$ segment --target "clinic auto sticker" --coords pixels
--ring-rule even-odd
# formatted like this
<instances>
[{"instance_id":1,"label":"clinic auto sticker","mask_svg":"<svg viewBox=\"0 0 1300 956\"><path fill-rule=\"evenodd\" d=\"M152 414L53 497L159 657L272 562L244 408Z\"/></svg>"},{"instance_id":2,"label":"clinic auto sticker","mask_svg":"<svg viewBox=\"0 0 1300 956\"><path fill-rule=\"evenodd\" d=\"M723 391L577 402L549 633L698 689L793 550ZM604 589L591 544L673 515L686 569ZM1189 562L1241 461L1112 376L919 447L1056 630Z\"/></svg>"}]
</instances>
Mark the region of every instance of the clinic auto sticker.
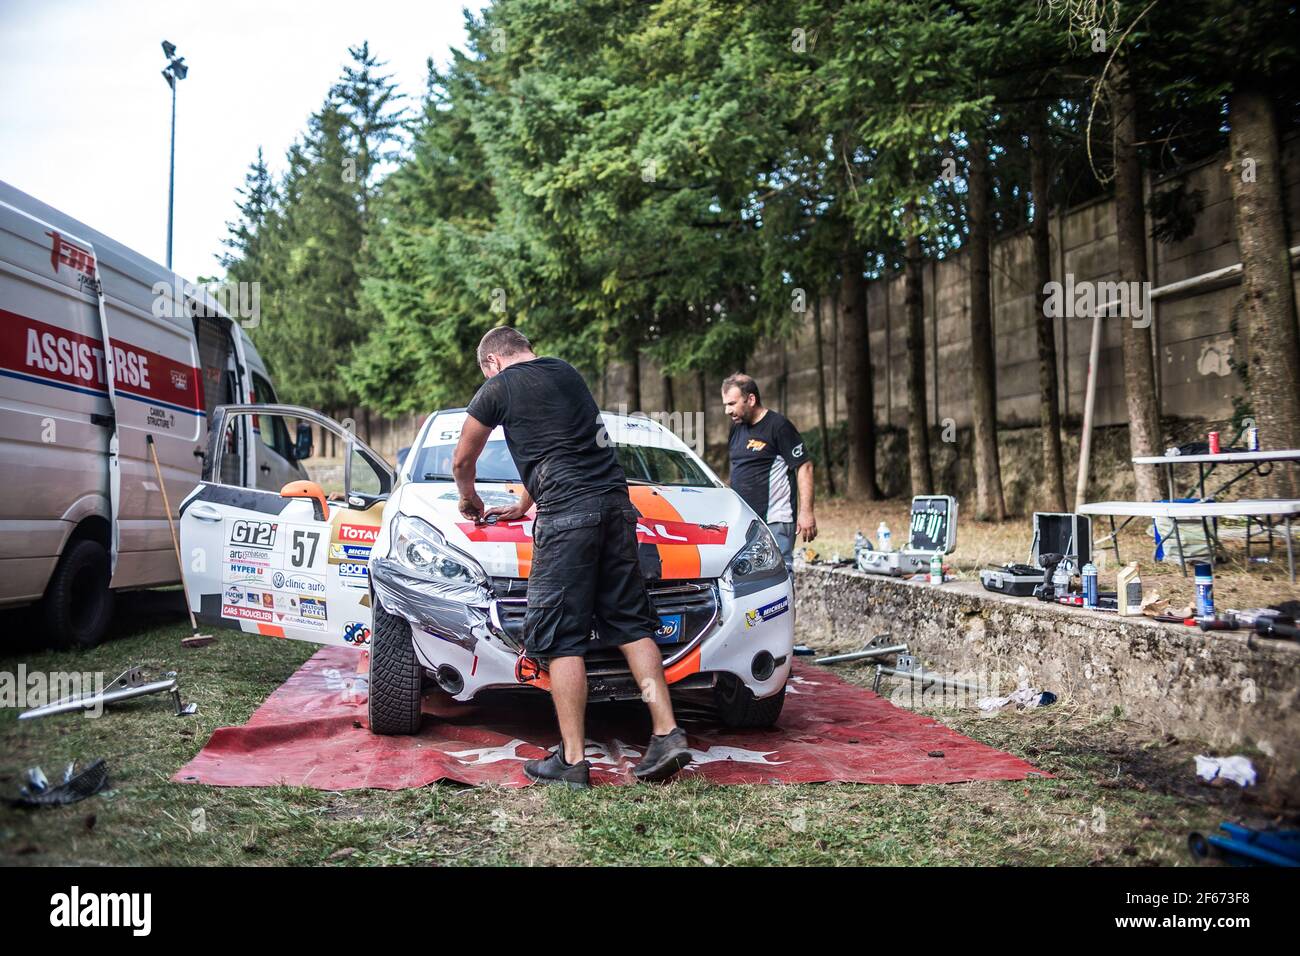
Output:
<instances>
[{"instance_id":1,"label":"clinic auto sticker","mask_svg":"<svg viewBox=\"0 0 1300 956\"><path fill-rule=\"evenodd\" d=\"M222 572L224 586L221 617L319 631L325 630L328 621L326 577L310 572L320 564L323 530L317 526L244 519L227 519Z\"/></svg>"},{"instance_id":2,"label":"clinic auto sticker","mask_svg":"<svg viewBox=\"0 0 1300 956\"><path fill-rule=\"evenodd\" d=\"M746 628L751 628L762 622L768 621L787 612L789 608L789 597L782 597L776 601L754 610L745 611Z\"/></svg>"}]
</instances>

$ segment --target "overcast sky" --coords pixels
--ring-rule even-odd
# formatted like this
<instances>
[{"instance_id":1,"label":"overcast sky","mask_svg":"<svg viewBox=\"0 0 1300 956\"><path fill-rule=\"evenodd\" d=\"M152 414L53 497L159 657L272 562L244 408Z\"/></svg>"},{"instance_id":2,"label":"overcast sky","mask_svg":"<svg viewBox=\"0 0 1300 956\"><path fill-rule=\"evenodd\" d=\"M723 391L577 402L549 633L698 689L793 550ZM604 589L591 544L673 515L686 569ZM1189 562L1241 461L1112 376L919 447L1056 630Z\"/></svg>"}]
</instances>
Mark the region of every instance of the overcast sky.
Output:
<instances>
[{"instance_id":1,"label":"overcast sky","mask_svg":"<svg viewBox=\"0 0 1300 956\"><path fill-rule=\"evenodd\" d=\"M415 107L424 89L427 56L445 64L450 47L464 48L463 6L482 9L479 0L367 1L353 0L0 0L0 178L160 263L165 260L171 92L160 72L166 65L160 41L171 40L191 71L178 85L174 269L188 279L218 274L226 222L235 218L236 191L261 145L276 177L284 170L284 155L347 62L347 48L367 40Z\"/></svg>"}]
</instances>

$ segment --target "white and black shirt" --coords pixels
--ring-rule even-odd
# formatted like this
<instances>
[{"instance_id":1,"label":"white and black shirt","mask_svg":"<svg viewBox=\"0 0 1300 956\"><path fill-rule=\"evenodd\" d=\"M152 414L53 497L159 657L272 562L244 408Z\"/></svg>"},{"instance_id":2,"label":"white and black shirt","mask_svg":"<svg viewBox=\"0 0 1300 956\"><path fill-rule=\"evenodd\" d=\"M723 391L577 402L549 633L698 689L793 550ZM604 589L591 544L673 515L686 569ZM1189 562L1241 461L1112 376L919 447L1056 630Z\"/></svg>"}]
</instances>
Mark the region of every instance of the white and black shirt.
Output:
<instances>
[{"instance_id":1,"label":"white and black shirt","mask_svg":"<svg viewBox=\"0 0 1300 956\"><path fill-rule=\"evenodd\" d=\"M759 516L769 523L792 522L794 518L793 496L789 470L800 468L807 460L805 444L795 426L780 413L768 409L760 420L752 425L742 423L734 424L729 436L730 478L731 486Z\"/></svg>"}]
</instances>

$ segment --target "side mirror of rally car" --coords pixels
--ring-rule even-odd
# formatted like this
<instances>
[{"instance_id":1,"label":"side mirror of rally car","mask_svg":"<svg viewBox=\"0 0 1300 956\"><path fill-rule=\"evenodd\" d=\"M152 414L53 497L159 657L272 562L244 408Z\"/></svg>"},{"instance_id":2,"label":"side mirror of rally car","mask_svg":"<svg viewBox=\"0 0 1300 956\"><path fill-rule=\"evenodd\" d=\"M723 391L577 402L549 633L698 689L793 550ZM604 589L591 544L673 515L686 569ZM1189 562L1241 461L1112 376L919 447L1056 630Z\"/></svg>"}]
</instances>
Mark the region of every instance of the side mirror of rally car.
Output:
<instances>
[{"instance_id":1,"label":"side mirror of rally car","mask_svg":"<svg viewBox=\"0 0 1300 956\"><path fill-rule=\"evenodd\" d=\"M320 485L315 482L304 480L298 480L285 484L282 488L280 493L282 497L291 498L310 498L313 502L314 515L317 520L324 521L328 519L329 513L329 508L326 496Z\"/></svg>"},{"instance_id":2,"label":"side mirror of rally car","mask_svg":"<svg viewBox=\"0 0 1300 956\"><path fill-rule=\"evenodd\" d=\"M295 460L300 461L311 457L313 449L312 427L309 422L301 421L297 425L296 438L293 453Z\"/></svg>"}]
</instances>

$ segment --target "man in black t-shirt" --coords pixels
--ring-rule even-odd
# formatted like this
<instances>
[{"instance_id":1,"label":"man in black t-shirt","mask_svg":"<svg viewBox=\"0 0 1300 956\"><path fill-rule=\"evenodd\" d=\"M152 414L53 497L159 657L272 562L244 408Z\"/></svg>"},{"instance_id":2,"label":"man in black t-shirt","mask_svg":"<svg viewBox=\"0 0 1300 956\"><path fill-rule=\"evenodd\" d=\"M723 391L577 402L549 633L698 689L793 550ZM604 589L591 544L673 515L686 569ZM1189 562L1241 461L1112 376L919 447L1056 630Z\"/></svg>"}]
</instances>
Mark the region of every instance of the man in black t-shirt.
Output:
<instances>
[{"instance_id":1,"label":"man in black t-shirt","mask_svg":"<svg viewBox=\"0 0 1300 956\"><path fill-rule=\"evenodd\" d=\"M677 772L691 760L685 733L676 725L658 646L653 637L660 623L648 595L638 553L638 513L630 501L625 477L589 389L577 371L561 359L536 357L527 338L511 327L489 330L478 347L477 361L487 380L472 400L452 462L462 514L478 523L493 515L500 520L520 520L537 503L524 630L525 652L546 664L563 742L548 758L526 762L524 770L531 779L583 788L589 785L589 763L584 759L587 683L584 656L591 649L618 646L650 709L653 725L650 745L633 772L641 780L660 780ZM495 427L500 426L526 489L517 505L486 510L474 486L477 460Z\"/></svg>"},{"instance_id":2,"label":"man in black t-shirt","mask_svg":"<svg viewBox=\"0 0 1300 956\"><path fill-rule=\"evenodd\" d=\"M729 438L730 482L732 487L769 526L781 549L787 570L793 571L793 551L796 533L806 542L814 541L818 532L814 514L813 466L802 438L793 424L781 414L762 405L757 384L752 377L739 372L723 380L722 391L724 406L733 423ZM790 476L792 470L796 473L799 498L797 525Z\"/></svg>"}]
</instances>

